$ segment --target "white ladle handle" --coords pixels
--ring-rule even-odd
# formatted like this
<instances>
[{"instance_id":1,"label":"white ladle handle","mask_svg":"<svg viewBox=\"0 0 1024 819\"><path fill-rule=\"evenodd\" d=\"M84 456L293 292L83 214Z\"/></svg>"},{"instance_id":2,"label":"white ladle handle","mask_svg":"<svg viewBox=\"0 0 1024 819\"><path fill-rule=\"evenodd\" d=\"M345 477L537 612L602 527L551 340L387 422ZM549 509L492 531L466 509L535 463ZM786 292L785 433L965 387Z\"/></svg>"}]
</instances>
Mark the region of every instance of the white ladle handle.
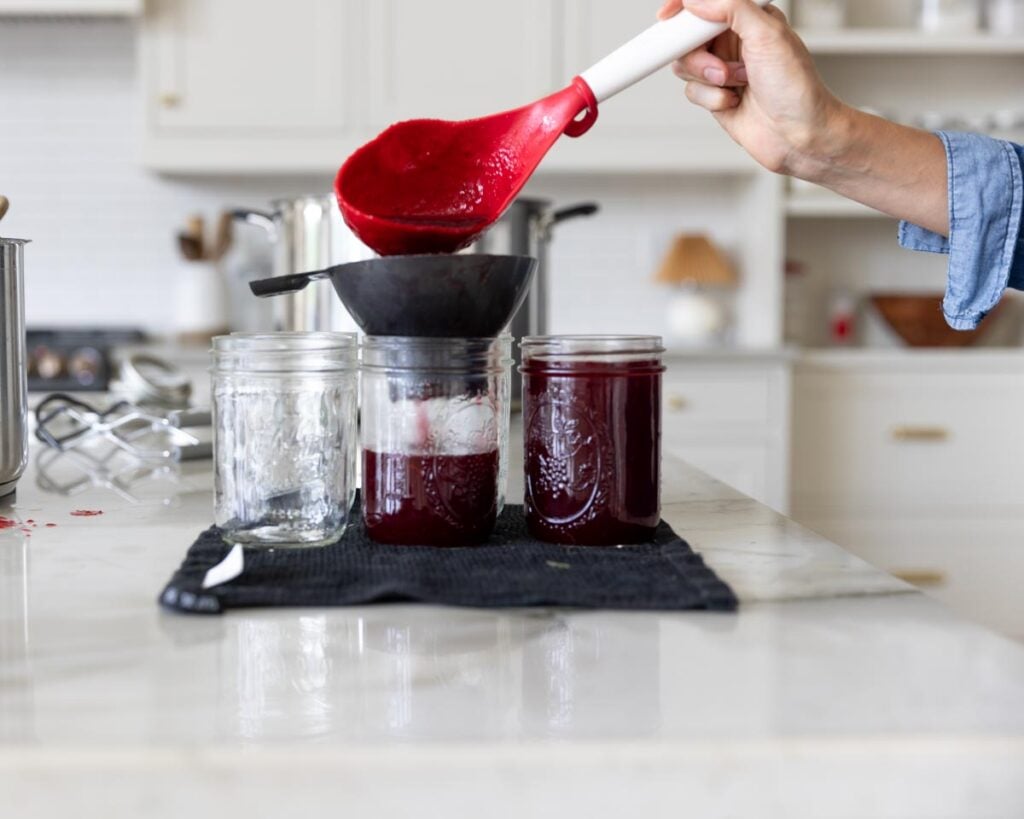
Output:
<instances>
[{"instance_id":1,"label":"white ladle handle","mask_svg":"<svg viewBox=\"0 0 1024 819\"><path fill-rule=\"evenodd\" d=\"M686 11L674 17L655 24L587 70L581 75L593 92L598 102L601 103L726 31L727 25L707 21ZM753 0L760 6L766 6L771 0Z\"/></svg>"}]
</instances>

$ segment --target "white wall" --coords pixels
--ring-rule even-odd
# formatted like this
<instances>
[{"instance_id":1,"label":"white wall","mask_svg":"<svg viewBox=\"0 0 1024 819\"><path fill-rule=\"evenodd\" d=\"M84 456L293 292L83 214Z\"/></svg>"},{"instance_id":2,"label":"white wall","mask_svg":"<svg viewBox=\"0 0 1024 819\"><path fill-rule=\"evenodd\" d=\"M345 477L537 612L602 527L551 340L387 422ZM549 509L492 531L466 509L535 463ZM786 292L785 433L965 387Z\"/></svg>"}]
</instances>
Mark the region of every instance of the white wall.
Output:
<instances>
[{"instance_id":1,"label":"white wall","mask_svg":"<svg viewBox=\"0 0 1024 819\"><path fill-rule=\"evenodd\" d=\"M165 178L143 171L138 162L139 107L133 24L124 21L4 20L0 26L0 191L12 198L12 210L3 223L3 234L33 239L27 253L27 311L30 325L140 325L157 331L168 327L168 310L178 262L172 237L190 212L203 211L212 217L223 205L262 205L272 197L328 189L332 168L320 178ZM558 232L552 257L553 332L633 331L664 332L664 291L648 281L673 234L682 230L708 231L739 259L737 205L743 181L608 176L541 179L527 192L551 197L560 204L595 198L605 207L600 217L565 225Z\"/></svg>"}]
</instances>

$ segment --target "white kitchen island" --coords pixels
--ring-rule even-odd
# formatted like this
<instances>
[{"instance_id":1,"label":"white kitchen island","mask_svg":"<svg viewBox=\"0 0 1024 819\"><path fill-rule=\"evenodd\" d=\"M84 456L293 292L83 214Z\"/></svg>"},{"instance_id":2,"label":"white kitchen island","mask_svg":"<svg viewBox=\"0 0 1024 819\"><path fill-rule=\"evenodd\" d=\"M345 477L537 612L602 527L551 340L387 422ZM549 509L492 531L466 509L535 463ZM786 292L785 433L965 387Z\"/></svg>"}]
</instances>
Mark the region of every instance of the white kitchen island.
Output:
<instances>
[{"instance_id":1,"label":"white kitchen island","mask_svg":"<svg viewBox=\"0 0 1024 819\"><path fill-rule=\"evenodd\" d=\"M155 600L196 534L211 522L209 465L191 465L112 488L75 486L77 467L60 459L39 469L37 448L15 504L0 505L0 514L35 523L30 538L18 528L0 531L0 816L6 817L389 817L805 817L917 817L1024 817L1024 647L975 626L783 517L678 462L666 463L665 516L739 593L739 613L624 613L546 610L482 611L399 605L347 609L259 610L206 618L159 610ZM103 510L98 517L72 517L81 508Z\"/></svg>"}]
</instances>

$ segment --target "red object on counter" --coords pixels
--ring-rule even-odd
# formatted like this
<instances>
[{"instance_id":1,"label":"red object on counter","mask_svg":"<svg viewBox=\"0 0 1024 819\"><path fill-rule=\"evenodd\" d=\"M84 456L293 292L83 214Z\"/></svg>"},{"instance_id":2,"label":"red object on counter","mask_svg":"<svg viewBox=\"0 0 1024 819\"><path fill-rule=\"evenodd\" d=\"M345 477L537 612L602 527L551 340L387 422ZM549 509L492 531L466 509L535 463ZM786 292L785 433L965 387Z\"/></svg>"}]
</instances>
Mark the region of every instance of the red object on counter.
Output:
<instances>
[{"instance_id":1,"label":"red object on counter","mask_svg":"<svg viewBox=\"0 0 1024 819\"><path fill-rule=\"evenodd\" d=\"M368 535L377 542L396 545L462 546L478 545L486 540L493 530L497 516L499 456L497 451L466 455L414 455L376 452L366 448L363 458L363 514Z\"/></svg>"},{"instance_id":2,"label":"red object on counter","mask_svg":"<svg viewBox=\"0 0 1024 819\"><path fill-rule=\"evenodd\" d=\"M604 546L643 543L653 538L660 516L661 356L628 360L578 361L556 358L531 358L524 343L525 495L525 514L531 536L559 544Z\"/></svg>"},{"instance_id":3,"label":"red object on counter","mask_svg":"<svg viewBox=\"0 0 1024 819\"><path fill-rule=\"evenodd\" d=\"M71 516L78 517L92 517L102 515L104 514L102 510L79 509L71 512Z\"/></svg>"},{"instance_id":4,"label":"red object on counter","mask_svg":"<svg viewBox=\"0 0 1024 819\"><path fill-rule=\"evenodd\" d=\"M453 253L467 246L502 215L562 133L575 137L584 134L597 119L597 101L588 85L578 76L569 87L527 106L482 118L459 122L425 119L397 123L351 155L339 170L334 189L344 219L364 243L382 255Z\"/></svg>"},{"instance_id":5,"label":"red object on counter","mask_svg":"<svg viewBox=\"0 0 1024 819\"><path fill-rule=\"evenodd\" d=\"M0 530L10 529L19 527L21 524L17 521L6 517L0 516Z\"/></svg>"}]
</instances>

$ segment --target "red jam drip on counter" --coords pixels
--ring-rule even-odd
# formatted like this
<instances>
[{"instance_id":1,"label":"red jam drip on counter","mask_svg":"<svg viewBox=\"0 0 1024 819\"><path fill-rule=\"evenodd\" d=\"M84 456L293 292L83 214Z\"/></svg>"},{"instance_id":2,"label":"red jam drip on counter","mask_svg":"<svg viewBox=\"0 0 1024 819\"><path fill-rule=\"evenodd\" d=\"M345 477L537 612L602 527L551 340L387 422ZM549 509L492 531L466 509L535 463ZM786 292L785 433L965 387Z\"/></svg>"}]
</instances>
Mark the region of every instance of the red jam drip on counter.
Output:
<instances>
[{"instance_id":1,"label":"red jam drip on counter","mask_svg":"<svg viewBox=\"0 0 1024 819\"><path fill-rule=\"evenodd\" d=\"M17 521L6 517L0 516L0 530L13 529L22 525Z\"/></svg>"},{"instance_id":2,"label":"red jam drip on counter","mask_svg":"<svg viewBox=\"0 0 1024 819\"><path fill-rule=\"evenodd\" d=\"M102 510L79 509L71 512L71 516L78 517L95 517L104 514Z\"/></svg>"},{"instance_id":3,"label":"red jam drip on counter","mask_svg":"<svg viewBox=\"0 0 1024 819\"><path fill-rule=\"evenodd\" d=\"M498 451L467 455L407 455L364 450L363 489L364 520L369 536L377 542L396 545L464 546L481 544L491 535L496 520L499 461Z\"/></svg>"},{"instance_id":4,"label":"red jam drip on counter","mask_svg":"<svg viewBox=\"0 0 1024 819\"><path fill-rule=\"evenodd\" d=\"M530 534L543 541L574 545L623 545L650 541L660 520L661 363L652 360L626 363L585 363L529 362L524 368L524 404L527 411L525 449L526 474L525 513Z\"/></svg>"},{"instance_id":5,"label":"red jam drip on counter","mask_svg":"<svg viewBox=\"0 0 1024 819\"><path fill-rule=\"evenodd\" d=\"M531 105L483 118L459 122L423 119L397 123L351 155L338 172L334 187L344 219L364 243L383 256L455 252L468 246L505 211L549 149L579 113L592 105L596 117L596 102L588 87L575 84Z\"/></svg>"}]
</instances>

